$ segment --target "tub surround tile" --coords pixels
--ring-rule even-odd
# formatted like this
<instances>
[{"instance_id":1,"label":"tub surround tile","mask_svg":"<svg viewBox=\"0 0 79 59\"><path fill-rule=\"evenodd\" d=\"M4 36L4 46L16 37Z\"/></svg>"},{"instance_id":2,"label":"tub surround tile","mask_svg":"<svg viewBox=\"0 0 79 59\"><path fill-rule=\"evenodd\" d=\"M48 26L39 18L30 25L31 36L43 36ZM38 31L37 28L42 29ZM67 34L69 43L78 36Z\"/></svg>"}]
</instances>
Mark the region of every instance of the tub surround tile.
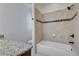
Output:
<instances>
[{"instance_id":1,"label":"tub surround tile","mask_svg":"<svg viewBox=\"0 0 79 59\"><path fill-rule=\"evenodd\" d=\"M77 11L72 18L62 19L55 20L49 21L43 21L36 19L37 22L43 23L47 23L58 22L69 21L73 20L77 15L78 13Z\"/></svg>"}]
</instances>

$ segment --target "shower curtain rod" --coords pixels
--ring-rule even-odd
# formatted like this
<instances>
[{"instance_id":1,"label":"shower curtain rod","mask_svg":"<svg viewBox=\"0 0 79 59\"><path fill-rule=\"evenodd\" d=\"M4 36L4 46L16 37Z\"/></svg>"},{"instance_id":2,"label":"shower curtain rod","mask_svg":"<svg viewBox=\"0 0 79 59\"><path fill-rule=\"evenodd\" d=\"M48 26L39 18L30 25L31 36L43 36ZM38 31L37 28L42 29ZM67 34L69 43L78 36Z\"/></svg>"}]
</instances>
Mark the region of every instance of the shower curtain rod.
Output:
<instances>
[{"instance_id":1,"label":"shower curtain rod","mask_svg":"<svg viewBox=\"0 0 79 59\"><path fill-rule=\"evenodd\" d=\"M69 21L73 20L77 15L78 13L77 11L74 16L72 18L64 19L57 20L49 21L43 21L36 19L37 22L43 23L47 23L58 22Z\"/></svg>"}]
</instances>

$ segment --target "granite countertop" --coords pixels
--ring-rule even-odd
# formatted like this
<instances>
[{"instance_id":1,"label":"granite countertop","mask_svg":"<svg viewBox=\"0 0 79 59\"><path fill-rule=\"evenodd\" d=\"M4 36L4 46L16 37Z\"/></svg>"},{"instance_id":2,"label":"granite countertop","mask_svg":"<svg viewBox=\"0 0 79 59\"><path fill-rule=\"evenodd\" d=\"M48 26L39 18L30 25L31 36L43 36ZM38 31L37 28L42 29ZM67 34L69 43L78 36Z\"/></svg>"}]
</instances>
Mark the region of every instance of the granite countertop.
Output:
<instances>
[{"instance_id":1,"label":"granite countertop","mask_svg":"<svg viewBox=\"0 0 79 59\"><path fill-rule=\"evenodd\" d=\"M31 47L32 49L32 45L30 44L19 42L8 40L0 40L0 56L15 56L22 53L24 51L26 51L30 49Z\"/></svg>"}]
</instances>

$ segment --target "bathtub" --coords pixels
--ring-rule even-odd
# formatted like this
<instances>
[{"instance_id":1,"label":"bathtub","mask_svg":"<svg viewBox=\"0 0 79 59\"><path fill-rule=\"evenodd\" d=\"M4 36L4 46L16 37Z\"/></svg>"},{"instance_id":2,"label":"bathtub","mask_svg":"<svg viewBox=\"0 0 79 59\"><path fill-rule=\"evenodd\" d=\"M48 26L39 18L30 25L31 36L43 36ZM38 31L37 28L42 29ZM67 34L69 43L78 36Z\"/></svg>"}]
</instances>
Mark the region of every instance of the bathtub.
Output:
<instances>
[{"instance_id":1,"label":"bathtub","mask_svg":"<svg viewBox=\"0 0 79 59\"><path fill-rule=\"evenodd\" d=\"M42 40L44 41L41 41L41 42L37 44L37 56L77 56L77 54L74 49L73 49L71 45L70 45L59 43L47 41Z\"/></svg>"}]
</instances>

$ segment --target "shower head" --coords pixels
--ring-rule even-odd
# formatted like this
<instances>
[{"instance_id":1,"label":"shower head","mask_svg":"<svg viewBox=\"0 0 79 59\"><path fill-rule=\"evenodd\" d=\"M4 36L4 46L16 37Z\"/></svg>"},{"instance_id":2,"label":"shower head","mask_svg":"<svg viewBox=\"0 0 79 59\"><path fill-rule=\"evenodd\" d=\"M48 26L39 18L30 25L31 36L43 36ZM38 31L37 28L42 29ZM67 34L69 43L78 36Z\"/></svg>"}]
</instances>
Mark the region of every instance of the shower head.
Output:
<instances>
[{"instance_id":1,"label":"shower head","mask_svg":"<svg viewBox=\"0 0 79 59\"><path fill-rule=\"evenodd\" d=\"M69 10L71 10L71 8L75 5L73 4L69 6L66 8Z\"/></svg>"}]
</instances>

